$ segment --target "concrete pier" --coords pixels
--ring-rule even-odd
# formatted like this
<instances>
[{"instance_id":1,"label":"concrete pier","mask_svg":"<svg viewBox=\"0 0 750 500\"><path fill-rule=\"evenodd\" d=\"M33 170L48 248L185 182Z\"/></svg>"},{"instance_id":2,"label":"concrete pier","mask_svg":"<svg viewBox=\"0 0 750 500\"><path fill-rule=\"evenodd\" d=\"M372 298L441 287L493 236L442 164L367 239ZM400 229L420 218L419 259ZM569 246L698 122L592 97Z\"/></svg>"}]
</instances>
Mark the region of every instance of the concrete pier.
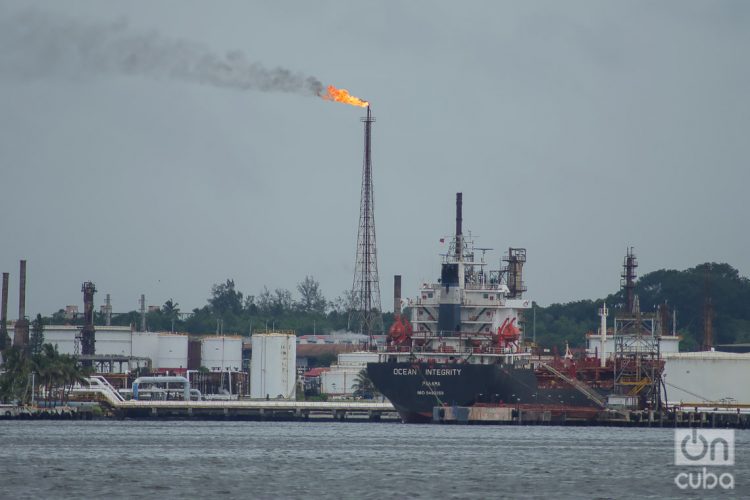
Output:
<instances>
[{"instance_id":1,"label":"concrete pier","mask_svg":"<svg viewBox=\"0 0 750 500\"><path fill-rule=\"evenodd\" d=\"M750 428L750 409L736 408L689 408L679 407L661 411L649 410L600 410L596 409L556 407L531 408L504 406L506 407L466 407L445 406L433 408L433 423L478 425L485 424L508 425L566 425L589 426L652 427L688 427L711 428L732 428L745 429Z\"/></svg>"},{"instance_id":2,"label":"concrete pier","mask_svg":"<svg viewBox=\"0 0 750 500\"><path fill-rule=\"evenodd\" d=\"M399 418L391 403L347 402L264 401L246 400L237 401L124 401L112 407L114 415L121 418L191 418L209 420L359 420L369 421L390 420L397 421Z\"/></svg>"}]
</instances>

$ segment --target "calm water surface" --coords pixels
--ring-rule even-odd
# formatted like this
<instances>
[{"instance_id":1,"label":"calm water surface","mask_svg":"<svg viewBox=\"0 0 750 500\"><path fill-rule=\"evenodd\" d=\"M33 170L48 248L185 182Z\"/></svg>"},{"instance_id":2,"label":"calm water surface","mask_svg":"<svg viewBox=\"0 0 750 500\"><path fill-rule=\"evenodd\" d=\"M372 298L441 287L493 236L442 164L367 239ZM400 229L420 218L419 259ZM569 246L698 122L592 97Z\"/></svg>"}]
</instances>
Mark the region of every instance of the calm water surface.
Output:
<instances>
[{"instance_id":1,"label":"calm water surface","mask_svg":"<svg viewBox=\"0 0 750 500\"><path fill-rule=\"evenodd\" d=\"M674 477L681 470L674 466L673 429L408 425L379 423L185 422L96 421L92 422L23 422L0 422L0 498L408 498L703 498L718 491L683 492L674 485ZM734 496L750 498L750 431L737 431L736 466L722 468L721 472L731 470L735 478Z\"/></svg>"}]
</instances>

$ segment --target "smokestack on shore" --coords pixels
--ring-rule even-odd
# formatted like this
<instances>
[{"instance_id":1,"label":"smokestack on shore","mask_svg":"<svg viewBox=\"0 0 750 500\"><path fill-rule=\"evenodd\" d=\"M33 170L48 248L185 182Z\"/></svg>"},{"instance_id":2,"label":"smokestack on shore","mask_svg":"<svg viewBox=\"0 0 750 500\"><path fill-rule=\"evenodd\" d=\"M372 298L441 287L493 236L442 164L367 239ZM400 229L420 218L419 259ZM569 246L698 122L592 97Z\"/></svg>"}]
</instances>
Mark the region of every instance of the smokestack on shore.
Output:
<instances>
[{"instance_id":1,"label":"smokestack on shore","mask_svg":"<svg viewBox=\"0 0 750 500\"><path fill-rule=\"evenodd\" d=\"M140 302L140 314L141 322L140 331L144 333L147 329L146 320L146 316L145 295L141 293L139 304Z\"/></svg>"},{"instance_id":2,"label":"smokestack on shore","mask_svg":"<svg viewBox=\"0 0 750 500\"><path fill-rule=\"evenodd\" d=\"M18 319L15 325L13 345L21 347L25 347L28 345L29 337L29 323L25 316L26 282L26 260L20 260L19 285L19 310Z\"/></svg>"},{"instance_id":3,"label":"smokestack on shore","mask_svg":"<svg viewBox=\"0 0 750 500\"><path fill-rule=\"evenodd\" d=\"M81 331L81 354L86 357L95 355L95 342L94 309L94 296L96 288L93 282L84 282L81 289L84 299L84 325ZM82 361L82 366L93 366L93 360L84 358Z\"/></svg>"},{"instance_id":4,"label":"smokestack on shore","mask_svg":"<svg viewBox=\"0 0 750 500\"><path fill-rule=\"evenodd\" d=\"M8 295L9 277L9 273L5 272L2 275L2 295L0 307L0 345L5 345L6 340L10 341L7 331L7 315Z\"/></svg>"},{"instance_id":5,"label":"smokestack on shore","mask_svg":"<svg viewBox=\"0 0 750 500\"><path fill-rule=\"evenodd\" d=\"M19 286L19 310L18 319L21 320L25 319L25 309L26 287L26 260L21 260L20 263Z\"/></svg>"},{"instance_id":6,"label":"smokestack on shore","mask_svg":"<svg viewBox=\"0 0 750 500\"><path fill-rule=\"evenodd\" d=\"M401 275L394 275L394 315L399 316L401 313Z\"/></svg>"}]
</instances>

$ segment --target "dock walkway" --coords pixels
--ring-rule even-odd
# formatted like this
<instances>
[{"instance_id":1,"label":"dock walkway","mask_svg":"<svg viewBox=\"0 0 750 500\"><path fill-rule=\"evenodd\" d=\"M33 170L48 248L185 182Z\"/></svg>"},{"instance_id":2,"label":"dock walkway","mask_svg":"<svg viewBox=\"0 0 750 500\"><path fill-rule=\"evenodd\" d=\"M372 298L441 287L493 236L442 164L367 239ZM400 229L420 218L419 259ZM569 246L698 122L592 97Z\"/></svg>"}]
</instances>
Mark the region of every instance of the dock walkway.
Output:
<instances>
[{"instance_id":1,"label":"dock walkway","mask_svg":"<svg viewBox=\"0 0 750 500\"><path fill-rule=\"evenodd\" d=\"M127 400L108 383L104 377L95 376L88 379L89 387L75 388L73 393L98 395L100 401L108 405L117 416L124 418L187 418L251 420L265 420L352 419L377 421L383 419L398 420L398 414L390 402L335 401L250 400L204 401L168 400Z\"/></svg>"}]
</instances>

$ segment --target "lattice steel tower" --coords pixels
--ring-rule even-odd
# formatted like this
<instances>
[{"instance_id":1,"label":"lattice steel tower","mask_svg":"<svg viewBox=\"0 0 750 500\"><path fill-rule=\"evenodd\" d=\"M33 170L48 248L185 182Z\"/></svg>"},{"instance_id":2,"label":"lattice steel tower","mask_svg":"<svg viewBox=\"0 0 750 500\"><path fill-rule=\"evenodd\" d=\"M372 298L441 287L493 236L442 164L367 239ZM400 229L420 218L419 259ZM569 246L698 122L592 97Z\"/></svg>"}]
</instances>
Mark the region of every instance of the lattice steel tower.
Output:
<instances>
[{"instance_id":1,"label":"lattice steel tower","mask_svg":"<svg viewBox=\"0 0 750 500\"><path fill-rule=\"evenodd\" d=\"M353 281L352 296L355 301L355 309L352 316L361 333L368 335L371 347L373 345L372 336L383 331L383 325L381 313L381 303L377 259L372 176L371 147L371 126L375 120L368 105L367 110L367 116L361 119L364 124L364 155L361 192L361 197L355 272Z\"/></svg>"}]
</instances>

